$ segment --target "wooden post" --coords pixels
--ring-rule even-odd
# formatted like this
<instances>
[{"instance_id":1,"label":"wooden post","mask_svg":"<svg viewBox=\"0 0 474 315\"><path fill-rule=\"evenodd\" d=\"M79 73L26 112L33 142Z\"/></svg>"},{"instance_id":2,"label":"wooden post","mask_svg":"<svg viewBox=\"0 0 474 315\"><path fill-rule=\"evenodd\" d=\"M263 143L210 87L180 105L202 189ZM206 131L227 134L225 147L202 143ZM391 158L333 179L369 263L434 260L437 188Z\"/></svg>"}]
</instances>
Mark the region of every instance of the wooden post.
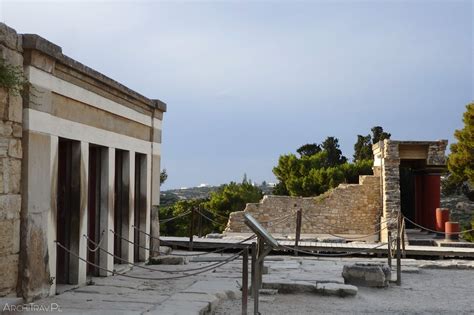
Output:
<instances>
[{"instance_id":1,"label":"wooden post","mask_svg":"<svg viewBox=\"0 0 474 315\"><path fill-rule=\"evenodd\" d=\"M259 297L258 280L258 276L257 255L257 246L255 242L253 242L251 246L252 260L252 293L254 300L254 315L258 315L259 313L258 309L259 305Z\"/></svg>"},{"instance_id":2,"label":"wooden post","mask_svg":"<svg viewBox=\"0 0 474 315\"><path fill-rule=\"evenodd\" d=\"M242 274L242 315L246 315L247 314L248 294L248 251L249 251L248 247L245 247L243 253Z\"/></svg>"},{"instance_id":3,"label":"wooden post","mask_svg":"<svg viewBox=\"0 0 474 315\"><path fill-rule=\"evenodd\" d=\"M194 222L195 208L193 207L191 211L190 225L189 228L189 251L192 251L193 249L193 242L194 226Z\"/></svg>"},{"instance_id":4,"label":"wooden post","mask_svg":"<svg viewBox=\"0 0 474 315\"><path fill-rule=\"evenodd\" d=\"M392 267L392 237L390 229L388 232L388 264L391 269Z\"/></svg>"},{"instance_id":5,"label":"wooden post","mask_svg":"<svg viewBox=\"0 0 474 315\"><path fill-rule=\"evenodd\" d=\"M296 256L298 256L298 244L300 240L301 233L302 217L302 209L298 209L297 212L296 221L295 246L294 244L295 249L294 254Z\"/></svg>"}]
</instances>

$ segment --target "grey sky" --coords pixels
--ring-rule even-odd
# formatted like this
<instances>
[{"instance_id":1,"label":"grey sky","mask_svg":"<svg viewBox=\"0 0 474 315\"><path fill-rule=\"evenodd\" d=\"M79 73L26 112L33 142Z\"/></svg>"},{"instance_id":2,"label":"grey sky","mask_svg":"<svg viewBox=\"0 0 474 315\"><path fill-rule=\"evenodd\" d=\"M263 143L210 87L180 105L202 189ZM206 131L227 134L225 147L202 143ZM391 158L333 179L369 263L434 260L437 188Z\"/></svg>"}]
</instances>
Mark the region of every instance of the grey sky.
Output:
<instances>
[{"instance_id":1,"label":"grey sky","mask_svg":"<svg viewBox=\"0 0 474 315\"><path fill-rule=\"evenodd\" d=\"M224 2L92 1L88 2L56 1L0 1L0 19L21 33L36 33L61 46L64 53L109 76L151 98L158 98L169 104L163 126L162 165L168 170L169 178L164 188L198 185L202 183L218 184L241 179L244 172L255 181L273 181L272 169L280 154L294 152L300 144L323 141L326 136L338 136L345 156L351 157L356 134L367 134L372 126L381 125L397 139L432 140L446 138L453 142L453 130L462 126L461 118L466 104L474 99L473 29L474 25L473 1L306 1Z\"/></svg>"}]
</instances>

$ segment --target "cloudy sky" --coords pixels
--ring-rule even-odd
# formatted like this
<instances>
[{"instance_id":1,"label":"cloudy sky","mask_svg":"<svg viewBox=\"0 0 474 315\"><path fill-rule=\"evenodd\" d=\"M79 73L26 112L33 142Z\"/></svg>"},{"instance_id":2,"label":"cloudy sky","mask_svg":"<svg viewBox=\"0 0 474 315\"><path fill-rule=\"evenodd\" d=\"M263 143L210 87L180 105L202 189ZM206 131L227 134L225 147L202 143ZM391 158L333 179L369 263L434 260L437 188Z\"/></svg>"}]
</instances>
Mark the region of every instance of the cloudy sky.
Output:
<instances>
[{"instance_id":1,"label":"cloudy sky","mask_svg":"<svg viewBox=\"0 0 474 315\"><path fill-rule=\"evenodd\" d=\"M241 1L20 1L0 0L0 19L21 33L36 33L61 46L65 54L111 77L148 97L160 99L168 104L163 126L162 166L168 170L169 178L164 188L195 186L201 183L218 184L241 179L245 172L254 181L275 181L271 171L280 154L292 152L303 143L323 141L326 136L338 136L345 155L351 157L356 134L367 134L372 126L381 125L397 139L427 140L446 139L453 141L453 130L462 127L461 117L466 104L474 99L473 65L473 41L474 13L473 0L384 1Z\"/></svg>"}]
</instances>

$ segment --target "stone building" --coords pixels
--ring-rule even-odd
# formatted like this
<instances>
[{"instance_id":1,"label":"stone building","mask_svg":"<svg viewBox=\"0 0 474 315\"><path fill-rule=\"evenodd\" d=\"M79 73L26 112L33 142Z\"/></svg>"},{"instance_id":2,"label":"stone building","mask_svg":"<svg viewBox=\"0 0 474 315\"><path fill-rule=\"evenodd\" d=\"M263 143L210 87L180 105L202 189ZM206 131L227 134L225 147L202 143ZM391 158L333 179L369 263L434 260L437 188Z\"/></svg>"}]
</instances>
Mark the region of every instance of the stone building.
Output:
<instances>
[{"instance_id":1,"label":"stone building","mask_svg":"<svg viewBox=\"0 0 474 315\"><path fill-rule=\"evenodd\" d=\"M291 235L295 234L296 228L295 211L301 209L303 214L301 234L330 234L348 238L369 235L367 239L387 241L388 230L396 230L399 212L417 224L419 224L435 230L435 211L440 205L440 175L446 171L445 151L448 140L434 141L405 141L386 140L373 145L374 161L374 176L360 176L358 184L342 184L320 196L307 198L279 196L265 196L260 203L247 204L245 211L230 213L226 233L239 232L250 232L244 222L244 212L251 212L270 232Z\"/></svg>"},{"instance_id":2,"label":"stone building","mask_svg":"<svg viewBox=\"0 0 474 315\"><path fill-rule=\"evenodd\" d=\"M135 228L157 235L159 231L158 219L152 216L152 206L159 204L161 134L163 114L167 105L158 100L149 99L94 70L64 55L60 47L36 35L19 34L4 24L0 24L0 56L9 64L19 66L29 83L20 96L4 88L0 89L0 296L17 295L29 300L54 294L64 285L85 285L87 276L107 276L116 264L146 260L150 253L146 248L156 248L145 235ZM84 235L119 258L113 257L100 250L93 252L88 247L95 247ZM101 268L93 267L78 259L75 255L92 262ZM56 245L55 240L72 252L71 254ZM124 240L129 240L144 247L139 247Z\"/></svg>"}]
</instances>

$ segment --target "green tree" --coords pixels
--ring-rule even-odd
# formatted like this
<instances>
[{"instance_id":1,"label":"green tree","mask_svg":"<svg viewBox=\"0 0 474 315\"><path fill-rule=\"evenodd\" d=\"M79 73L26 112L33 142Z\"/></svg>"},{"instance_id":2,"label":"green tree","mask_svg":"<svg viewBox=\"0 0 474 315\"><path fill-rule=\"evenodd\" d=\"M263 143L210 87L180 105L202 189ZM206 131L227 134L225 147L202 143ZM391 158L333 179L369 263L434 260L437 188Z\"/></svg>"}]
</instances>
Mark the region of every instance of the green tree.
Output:
<instances>
[{"instance_id":1,"label":"green tree","mask_svg":"<svg viewBox=\"0 0 474 315\"><path fill-rule=\"evenodd\" d=\"M179 236L189 236L189 231L191 218L191 214L186 214L194 208L197 209L202 209L202 204L207 200L201 199L194 199L190 200L181 200L169 206L164 206L159 208L160 226L160 234L164 235ZM203 218L202 222L203 226L202 233L207 234L217 230L217 229L213 223ZM197 221L198 215L195 215L194 222L195 226L197 226Z\"/></svg>"},{"instance_id":2,"label":"green tree","mask_svg":"<svg viewBox=\"0 0 474 315\"><path fill-rule=\"evenodd\" d=\"M354 151L353 160L356 161L367 160L371 160L373 159L372 146L372 137L369 135L365 136L359 135L357 135L357 141L354 145Z\"/></svg>"},{"instance_id":3,"label":"green tree","mask_svg":"<svg viewBox=\"0 0 474 315\"><path fill-rule=\"evenodd\" d=\"M231 212L240 211L244 210L247 203L255 203L260 201L263 197L263 193L258 187L254 186L248 182L243 182L241 185L231 181L231 183L223 185L216 191L211 193L210 200L203 204L204 208L206 209L216 217L215 221L219 222L217 228L222 232L225 228L227 223L228 217Z\"/></svg>"},{"instance_id":4,"label":"green tree","mask_svg":"<svg viewBox=\"0 0 474 315\"><path fill-rule=\"evenodd\" d=\"M474 103L471 103L466 106L466 111L463 115L464 128L455 131L454 135L458 143L453 143L450 148L451 152L448 159L448 168L454 182L461 183L466 181L473 185L474 185Z\"/></svg>"},{"instance_id":5,"label":"green tree","mask_svg":"<svg viewBox=\"0 0 474 315\"><path fill-rule=\"evenodd\" d=\"M166 169L163 169L160 174L160 186L167 180L168 176Z\"/></svg>"},{"instance_id":6,"label":"green tree","mask_svg":"<svg viewBox=\"0 0 474 315\"><path fill-rule=\"evenodd\" d=\"M384 132L383 127L379 126L375 126L371 129L372 133L372 141L374 145L380 141L382 141L385 139L390 139L391 135L390 133Z\"/></svg>"},{"instance_id":7,"label":"green tree","mask_svg":"<svg viewBox=\"0 0 474 315\"><path fill-rule=\"evenodd\" d=\"M346 157L342 155L342 152L339 147L338 140L337 138L333 137L327 137L325 141L321 145L323 150L327 153L327 166L330 167L342 164L346 162L347 158Z\"/></svg>"},{"instance_id":8,"label":"green tree","mask_svg":"<svg viewBox=\"0 0 474 315\"><path fill-rule=\"evenodd\" d=\"M306 144L300 147L296 150L300 155L301 157L306 156L312 156L322 151L321 146L315 143L311 143L313 144Z\"/></svg>"}]
</instances>

